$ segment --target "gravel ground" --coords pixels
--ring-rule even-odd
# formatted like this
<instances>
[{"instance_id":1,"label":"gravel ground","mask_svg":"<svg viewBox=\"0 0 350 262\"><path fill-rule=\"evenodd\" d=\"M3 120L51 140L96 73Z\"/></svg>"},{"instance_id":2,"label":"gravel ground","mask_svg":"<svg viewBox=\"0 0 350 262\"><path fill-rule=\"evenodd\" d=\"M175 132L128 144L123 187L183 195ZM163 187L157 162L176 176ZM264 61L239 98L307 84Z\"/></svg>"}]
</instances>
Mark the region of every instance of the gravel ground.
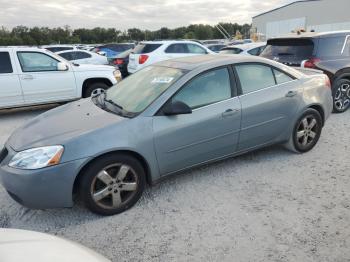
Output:
<instances>
[{"instance_id":1,"label":"gravel ground","mask_svg":"<svg viewBox=\"0 0 350 262\"><path fill-rule=\"evenodd\" d=\"M333 261L350 261L350 173L349 148L350 112L340 115L332 115L326 125L319 143L312 152L302 155L293 154L279 147L269 148L200 168L172 178L154 187L147 189L143 197L135 207L125 213L111 217L100 217L92 214L79 205L71 209L43 210L32 210L25 208L14 202L0 185L0 227L19 228L51 233L73 240L89 247L103 254L114 261ZM0 114L0 145L4 143L10 133L25 121L46 109L13 111Z\"/></svg>"}]
</instances>

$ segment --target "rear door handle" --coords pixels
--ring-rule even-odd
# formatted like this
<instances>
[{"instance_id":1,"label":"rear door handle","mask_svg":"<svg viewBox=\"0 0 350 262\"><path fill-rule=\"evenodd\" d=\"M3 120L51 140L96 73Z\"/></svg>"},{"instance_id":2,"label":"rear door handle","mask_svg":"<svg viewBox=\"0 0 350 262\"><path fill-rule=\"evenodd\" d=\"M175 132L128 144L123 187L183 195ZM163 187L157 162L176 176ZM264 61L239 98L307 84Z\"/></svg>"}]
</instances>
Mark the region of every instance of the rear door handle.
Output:
<instances>
[{"instance_id":1,"label":"rear door handle","mask_svg":"<svg viewBox=\"0 0 350 262\"><path fill-rule=\"evenodd\" d=\"M284 96L287 97L293 97L297 95L297 92L295 91L290 91Z\"/></svg>"},{"instance_id":2,"label":"rear door handle","mask_svg":"<svg viewBox=\"0 0 350 262\"><path fill-rule=\"evenodd\" d=\"M21 78L23 80L32 80L35 78L31 75L22 75Z\"/></svg>"},{"instance_id":3,"label":"rear door handle","mask_svg":"<svg viewBox=\"0 0 350 262\"><path fill-rule=\"evenodd\" d=\"M222 113L222 117L227 117L232 116L239 112L241 110L237 109L227 109L226 111Z\"/></svg>"}]
</instances>

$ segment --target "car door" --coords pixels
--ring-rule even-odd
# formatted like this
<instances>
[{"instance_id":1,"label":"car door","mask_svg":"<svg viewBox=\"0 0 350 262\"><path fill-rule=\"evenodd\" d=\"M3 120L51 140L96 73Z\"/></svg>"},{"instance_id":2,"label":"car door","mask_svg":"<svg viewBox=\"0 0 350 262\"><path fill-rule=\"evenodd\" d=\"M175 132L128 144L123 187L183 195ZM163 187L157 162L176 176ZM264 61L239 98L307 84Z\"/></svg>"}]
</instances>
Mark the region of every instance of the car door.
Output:
<instances>
[{"instance_id":1,"label":"car door","mask_svg":"<svg viewBox=\"0 0 350 262\"><path fill-rule=\"evenodd\" d=\"M0 107L4 107L11 106L21 105L24 103L22 91L20 81L17 73L14 66L11 61L11 56L9 51L0 51Z\"/></svg>"},{"instance_id":2,"label":"car door","mask_svg":"<svg viewBox=\"0 0 350 262\"><path fill-rule=\"evenodd\" d=\"M297 111L301 105L303 91L301 86L296 84L296 80L291 76L286 73L262 63L246 63L235 66L235 72L238 77L241 95L239 96L242 106L242 125L239 144L239 150L245 150L278 141L288 132L288 127L293 119Z\"/></svg>"},{"instance_id":3,"label":"car door","mask_svg":"<svg viewBox=\"0 0 350 262\"><path fill-rule=\"evenodd\" d=\"M162 115L161 112L153 118L154 142L158 162L161 174L164 175L208 161L216 159L232 154L236 151L240 129L241 115L241 105L239 99L235 95L232 76L228 68L224 67L211 70L201 74L190 81L181 88L169 101L180 101L185 103L192 108L192 113L183 115L169 116Z\"/></svg>"},{"instance_id":4,"label":"car door","mask_svg":"<svg viewBox=\"0 0 350 262\"><path fill-rule=\"evenodd\" d=\"M34 103L49 102L73 99L77 97L77 93L74 73L73 73L72 69L70 64L67 71L58 71L57 66L60 61L53 57L41 52L31 51L19 51L17 55L20 67L22 71L20 77L24 99L26 103Z\"/></svg>"}]
</instances>

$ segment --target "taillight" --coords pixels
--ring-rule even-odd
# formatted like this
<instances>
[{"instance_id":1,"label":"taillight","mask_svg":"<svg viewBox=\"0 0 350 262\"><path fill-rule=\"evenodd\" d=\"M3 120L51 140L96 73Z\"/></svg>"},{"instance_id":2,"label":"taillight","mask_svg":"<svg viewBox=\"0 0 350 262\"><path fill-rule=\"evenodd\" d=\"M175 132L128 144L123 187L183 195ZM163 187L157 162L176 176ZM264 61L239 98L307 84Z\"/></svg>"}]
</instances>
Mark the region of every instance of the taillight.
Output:
<instances>
[{"instance_id":1,"label":"taillight","mask_svg":"<svg viewBox=\"0 0 350 262\"><path fill-rule=\"evenodd\" d=\"M330 79L326 74L325 77L325 86L330 89L331 89L331 83Z\"/></svg>"},{"instance_id":2,"label":"taillight","mask_svg":"<svg viewBox=\"0 0 350 262\"><path fill-rule=\"evenodd\" d=\"M116 59L112 62L116 65L122 65L124 62L124 60L122 59Z\"/></svg>"},{"instance_id":3,"label":"taillight","mask_svg":"<svg viewBox=\"0 0 350 262\"><path fill-rule=\"evenodd\" d=\"M319 58L312 58L304 62L304 67L307 68L315 69L317 68L316 64L321 61Z\"/></svg>"},{"instance_id":4,"label":"taillight","mask_svg":"<svg viewBox=\"0 0 350 262\"><path fill-rule=\"evenodd\" d=\"M146 62L149 57L148 55L140 55L139 58L139 64L144 64Z\"/></svg>"}]
</instances>

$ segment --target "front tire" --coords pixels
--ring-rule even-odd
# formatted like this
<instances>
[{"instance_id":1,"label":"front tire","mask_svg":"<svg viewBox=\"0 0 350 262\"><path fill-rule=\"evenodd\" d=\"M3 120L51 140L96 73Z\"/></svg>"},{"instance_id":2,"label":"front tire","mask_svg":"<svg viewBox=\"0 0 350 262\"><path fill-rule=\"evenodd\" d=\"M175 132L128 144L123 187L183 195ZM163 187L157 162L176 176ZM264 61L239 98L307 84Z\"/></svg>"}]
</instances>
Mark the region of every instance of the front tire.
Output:
<instances>
[{"instance_id":1,"label":"front tire","mask_svg":"<svg viewBox=\"0 0 350 262\"><path fill-rule=\"evenodd\" d=\"M106 90L110 87L105 83L101 82L96 82L91 84L84 90L83 97L84 98L90 97L95 90L100 89Z\"/></svg>"},{"instance_id":2,"label":"front tire","mask_svg":"<svg viewBox=\"0 0 350 262\"><path fill-rule=\"evenodd\" d=\"M311 109L307 109L297 121L294 127L293 132L286 146L291 151L298 153L304 153L312 150L317 143L321 135L323 124L321 115L318 111L310 108Z\"/></svg>"},{"instance_id":3,"label":"front tire","mask_svg":"<svg viewBox=\"0 0 350 262\"><path fill-rule=\"evenodd\" d=\"M80 197L87 208L91 211L98 214L107 216L121 213L130 208L140 199L145 187L145 172L140 162L136 159L128 155L118 154L110 155L97 160L91 164L83 175L80 186Z\"/></svg>"},{"instance_id":4,"label":"front tire","mask_svg":"<svg viewBox=\"0 0 350 262\"><path fill-rule=\"evenodd\" d=\"M332 90L333 100L333 112L336 113L342 113L348 110L350 106L350 80L346 79L339 79L335 81L334 86Z\"/></svg>"}]
</instances>

